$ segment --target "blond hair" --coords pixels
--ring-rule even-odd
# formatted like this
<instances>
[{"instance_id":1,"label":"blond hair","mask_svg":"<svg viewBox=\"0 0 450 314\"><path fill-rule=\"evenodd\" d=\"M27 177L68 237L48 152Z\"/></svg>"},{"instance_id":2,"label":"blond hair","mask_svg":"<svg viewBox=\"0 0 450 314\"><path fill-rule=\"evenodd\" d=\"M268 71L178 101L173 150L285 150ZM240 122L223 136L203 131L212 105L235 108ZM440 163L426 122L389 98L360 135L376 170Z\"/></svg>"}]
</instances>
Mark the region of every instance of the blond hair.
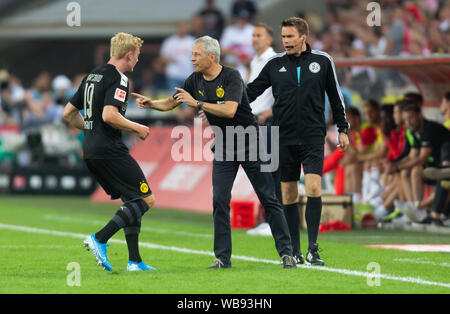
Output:
<instances>
[{"instance_id":1,"label":"blond hair","mask_svg":"<svg viewBox=\"0 0 450 314\"><path fill-rule=\"evenodd\" d=\"M143 40L138 37L132 35L127 33L119 32L115 36L111 38L111 42L110 53L111 58L121 59L123 57L130 51L134 51L136 48L140 48L143 44Z\"/></svg>"}]
</instances>

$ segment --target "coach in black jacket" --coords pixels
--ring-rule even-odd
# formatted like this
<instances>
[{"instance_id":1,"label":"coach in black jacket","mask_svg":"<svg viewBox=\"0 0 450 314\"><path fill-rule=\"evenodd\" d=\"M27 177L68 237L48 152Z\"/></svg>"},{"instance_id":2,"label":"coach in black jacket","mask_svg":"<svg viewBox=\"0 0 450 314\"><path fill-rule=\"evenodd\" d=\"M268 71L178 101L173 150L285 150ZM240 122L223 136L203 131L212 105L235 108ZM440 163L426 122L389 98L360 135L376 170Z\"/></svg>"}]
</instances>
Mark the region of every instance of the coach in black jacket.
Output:
<instances>
[{"instance_id":1,"label":"coach in black jacket","mask_svg":"<svg viewBox=\"0 0 450 314\"><path fill-rule=\"evenodd\" d=\"M323 169L324 151L324 142L326 134L324 111L326 91L332 108L333 118L337 125L339 132L339 144L344 151L349 144L347 133L349 127L345 115L345 106L338 82L333 61L327 53L313 49L305 42L308 35L308 24L301 18L293 17L283 21L281 34L285 52L275 56L269 61L255 80L247 86L247 93L251 102L268 88L272 87L275 102L273 108L273 125L279 127L279 144L281 175L281 185L286 217L289 225L294 253L299 264L304 262L303 256L300 250L300 218L298 208L298 193L297 182L299 178L301 164L305 175L305 181L307 197L306 218L308 229L309 247L306 261L311 264L318 265L325 265L318 253L317 239L322 206L321 195L321 178Z\"/></svg>"}]
</instances>

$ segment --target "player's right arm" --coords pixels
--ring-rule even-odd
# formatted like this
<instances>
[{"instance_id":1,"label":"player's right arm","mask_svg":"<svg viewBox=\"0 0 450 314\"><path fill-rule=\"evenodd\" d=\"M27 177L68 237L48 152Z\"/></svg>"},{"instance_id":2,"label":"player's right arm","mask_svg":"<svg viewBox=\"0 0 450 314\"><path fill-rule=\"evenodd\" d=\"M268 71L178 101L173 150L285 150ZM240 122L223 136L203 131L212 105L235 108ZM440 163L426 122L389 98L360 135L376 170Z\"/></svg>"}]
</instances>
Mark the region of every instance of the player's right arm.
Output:
<instances>
[{"instance_id":1,"label":"player's right arm","mask_svg":"<svg viewBox=\"0 0 450 314\"><path fill-rule=\"evenodd\" d=\"M68 123L74 127L81 130L84 130L84 119L80 113L79 114L79 109L74 106L71 102L68 102L65 107L64 110L63 115L63 119Z\"/></svg>"},{"instance_id":2,"label":"player's right arm","mask_svg":"<svg viewBox=\"0 0 450 314\"><path fill-rule=\"evenodd\" d=\"M78 112L83 108L82 95L82 91L84 88L85 79L84 78L76 92L70 99L66 105L63 112L63 119L68 123L77 129L84 130L84 117Z\"/></svg>"},{"instance_id":3,"label":"player's right arm","mask_svg":"<svg viewBox=\"0 0 450 314\"><path fill-rule=\"evenodd\" d=\"M135 93L132 93L133 96L136 97L137 105L138 103L139 108L146 109L154 109L160 111L168 111L173 109L181 103L176 102L173 96L169 97L165 99L156 100L152 100L151 98Z\"/></svg>"},{"instance_id":4,"label":"player's right arm","mask_svg":"<svg viewBox=\"0 0 450 314\"><path fill-rule=\"evenodd\" d=\"M261 71L258 76L258 77L248 84L246 90L250 104L252 102L259 96L268 88L272 86L271 78L270 75L271 67L271 63L270 61L266 63L266 64Z\"/></svg>"}]
</instances>

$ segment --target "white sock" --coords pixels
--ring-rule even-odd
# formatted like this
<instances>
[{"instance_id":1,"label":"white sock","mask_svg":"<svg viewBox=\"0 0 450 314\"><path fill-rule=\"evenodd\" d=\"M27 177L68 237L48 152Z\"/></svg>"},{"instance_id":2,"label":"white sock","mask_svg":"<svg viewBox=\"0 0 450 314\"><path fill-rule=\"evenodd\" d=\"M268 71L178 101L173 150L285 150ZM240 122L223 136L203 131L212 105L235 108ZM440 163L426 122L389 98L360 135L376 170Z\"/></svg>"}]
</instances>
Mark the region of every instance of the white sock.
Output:
<instances>
[{"instance_id":1,"label":"white sock","mask_svg":"<svg viewBox=\"0 0 450 314\"><path fill-rule=\"evenodd\" d=\"M370 200L379 196L380 196L383 191L383 187L381 186L379 181L376 181L372 179L370 182L370 188L367 197L368 200Z\"/></svg>"},{"instance_id":2,"label":"white sock","mask_svg":"<svg viewBox=\"0 0 450 314\"><path fill-rule=\"evenodd\" d=\"M377 197L376 197L369 201L369 204L373 206L375 208L379 207L379 206L384 204L384 203L383 199L379 196Z\"/></svg>"},{"instance_id":3,"label":"white sock","mask_svg":"<svg viewBox=\"0 0 450 314\"><path fill-rule=\"evenodd\" d=\"M370 185L371 181L370 172L368 171L363 171L362 188L362 198L365 199L366 199L370 190Z\"/></svg>"},{"instance_id":4,"label":"white sock","mask_svg":"<svg viewBox=\"0 0 450 314\"><path fill-rule=\"evenodd\" d=\"M360 193L353 193L352 196L352 202L355 204L360 204L362 201L362 197Z\"/></svg>"}]
</instances>

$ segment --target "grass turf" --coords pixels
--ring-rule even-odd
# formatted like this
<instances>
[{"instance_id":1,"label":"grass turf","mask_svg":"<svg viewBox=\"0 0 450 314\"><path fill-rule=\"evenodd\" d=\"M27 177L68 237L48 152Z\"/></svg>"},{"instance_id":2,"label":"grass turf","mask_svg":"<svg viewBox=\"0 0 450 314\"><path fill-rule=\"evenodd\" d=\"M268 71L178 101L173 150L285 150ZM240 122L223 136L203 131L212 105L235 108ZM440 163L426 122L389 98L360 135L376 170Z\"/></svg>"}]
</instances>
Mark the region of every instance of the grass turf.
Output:
<instances>
[{"instance_id":1,"label":"grass turf","mask_svg":"<svg viewBox=\"0 0 450 314\"><path fill-rule=\"evenodd\" d=\"M278 294L283 293L450 293L449 254L411 252L366 248L363 244L397 244L401 243L446 244L450 243L448 236L443 235L390 231L362 231L325 233L319 236L322 257L326 263L326 269L322 270L313 267L285 270L280 265L232 258L233 268L222 270L206 270L214 258L212 253L213 243L212 215L161 209L153 209L144 216L140 239L141 243L158 244L160 248L152 248L141 244L141 254L144 261L156 268L157 272L129 273L125 271L128 258L126 244L112 242L108 252L109 259L115 271L111 274L96 266L93 256L82 248L81 234L87 235L96 232L110 219L116 210L117 205L92 203L87 198L67 197L46 197L0 196L0 293L159 293L163 294L254 293ZM233 230L233 254L243 256L274 261L279 260L272 237L247 236L243 230ZM364 273L371 262L379 263L381 273L394 278L380 278L380 286L370 286ZM66 266L73 261L80 264L81 286L69 286L66 281L71 272ZM21 226L68 233L58 235L38 232L38 230L12 230L7 226ZM306 232L302 232L302 247L304 252L307 246ZM181 253L172 248L183 248L200 252ZM125 240L121 230L113 239ZM412 279L422 279L422 283L404 281ZM349 275L350 271L357 271L356 275Z\"/></svg>"}]
</instances>

